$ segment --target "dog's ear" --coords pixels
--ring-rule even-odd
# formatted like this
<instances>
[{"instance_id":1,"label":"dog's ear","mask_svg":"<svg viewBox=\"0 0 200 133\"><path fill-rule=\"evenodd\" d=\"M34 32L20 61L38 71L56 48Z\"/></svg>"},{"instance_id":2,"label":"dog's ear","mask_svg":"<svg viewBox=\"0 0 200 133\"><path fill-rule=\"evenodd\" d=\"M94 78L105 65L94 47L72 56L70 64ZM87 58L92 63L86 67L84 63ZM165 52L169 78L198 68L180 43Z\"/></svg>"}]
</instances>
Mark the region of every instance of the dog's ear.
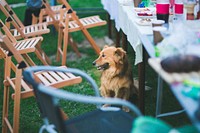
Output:
<instances>
[{"instance_id":1,"label":"dog's ear","mask_svg":"<svg viewBox=\"0 0 200 133\"><path fill-rule=\"evenodd\" d=\"M121 48L116 48L115 55L117 56L124 57L126 55L126 51L125 51Z\"/></svg>"},{"instance_id":2,"label":"dog's ear","mask_svg":"<svg viewBox=\"0 0 200 133\"><path fill-rule=\"evenodd\" d=\"M123 64L123 59L125 58L126 52L121 48L117 48L114 54L116 58L116 62L120 62L118 63Z\"/></svg>"},{"instance_id":3,"label":"dog's ear","mask_svg":"<svg viewBox=\"0 0 200 133\"><path fill-rule=\"evenodd\" d=\"M108 48L106 47L110 47L108 45L104 45L103 49Z\"/></svg>"}]
</instances>

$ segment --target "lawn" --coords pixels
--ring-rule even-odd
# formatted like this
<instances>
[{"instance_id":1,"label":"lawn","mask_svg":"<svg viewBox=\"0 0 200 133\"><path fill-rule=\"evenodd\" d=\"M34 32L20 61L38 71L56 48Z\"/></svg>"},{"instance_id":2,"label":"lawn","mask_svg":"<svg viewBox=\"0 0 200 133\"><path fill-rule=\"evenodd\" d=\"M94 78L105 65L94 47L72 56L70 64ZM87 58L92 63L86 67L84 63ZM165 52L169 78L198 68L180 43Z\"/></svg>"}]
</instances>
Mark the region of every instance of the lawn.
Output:
<instances>
[{"instance_id":1,"label":"lawn","mask_svg":"<svg viewBox=\"0 0 200 133\"><path fill-rule=\"evenodd\" d=\"M84 41L84 36L80 32L72 34L75 39L79 45L79 50L83 56L82 58L78 58L70 47L68 48L68 52L73 54L67 60L67 66L69 67L76 68L80 69L84 71L94 78L98 85L100 84L99 78L100 74L92 64L92 63L97 57L94 51L91 47L81 47L80 43ZM33 133L37 132L42 124L42 122L38 108L36 103L34 97L26 99L21 100L20 128L20 133ZM157 76L155 72L151 69L146 62L146 85L152 87L152 90L146 91L145 96L145 115L149 115L154 116L155 114L156 90L157 82ZM43 36L44 40L42 43L42 47L46 54L52 58L52 65L58 66L62 63L54 61L54 57L56 53L57 38L57 34L53 27L50 27L51 31L50 33ZM164 93L163 112L175 110L181 108L176 99L170 91L167 85L164 83ZM66 106L66 111L70 117L72 117L84 112L85 111L90 110L94 108L94 106L88 106L81 104L69 102L61 104ZM71 0L70 3L73 8L79 10L76 8L83 7L102 7L100 0ZM163 118L163 120L169 123L173 126L179 126L187 124L191 124L190 123L185 113L179 115ZM87 94L88 95L93 95L93 92L87 84L84 82L80 85L63 88L74 92ZM107 26L100 27L89 30L91 34L94 38L98 38L103 39L107 34ZM0 104L0 120L2 116L3 92L3 60L0 60ZM13 9L23 22L25 7L21 7ZM128 49L127 53L131 63L134 64L134 52L131 46L128 43ZM138 77L138 67L133 65L134 77ZM24 0L7 0L11 4L24 2ZM38 65L41 65L34 56L31 56ZM10 113L12 113L13 101L11 100L10 104L11 106ZM106 19L106 14L100 14L102 19ZM0 17L3 21L5 18L1 11ZM79 17L87 16L83 15ZM1 125L1 119L0 121L0 127Z\"/></svg>"}]
</instances>

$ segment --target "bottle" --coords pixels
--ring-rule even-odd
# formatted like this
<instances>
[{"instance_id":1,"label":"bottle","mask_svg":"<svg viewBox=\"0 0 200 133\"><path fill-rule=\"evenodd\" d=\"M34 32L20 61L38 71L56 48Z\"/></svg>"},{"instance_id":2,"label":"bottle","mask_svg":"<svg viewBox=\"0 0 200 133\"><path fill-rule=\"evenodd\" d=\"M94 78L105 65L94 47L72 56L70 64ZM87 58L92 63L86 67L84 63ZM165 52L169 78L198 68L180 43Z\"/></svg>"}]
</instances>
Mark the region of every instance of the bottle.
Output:
<instances>
[{"instance_id":1,"label":"bottle","mask_svg":"<svg viewBox=\"0 0 200 133\"><path fill-rule=\"evenodd\" d=\"M160 20L164 20L166 24L167 22L168 24L169 16L169 9L170 3L169 5L169 0L157 0L156 7L156 11L157 19Z\"/></svg>"},{"instance_id":2,"label":"bottle","mask_svg":"<svg viewBox=\"0 0 200 133\"><path fill-rule=\"evenodd\" d=\"M184 12L183 8L184 10L183 6L184 8L183 1L181 0L175 0L174 9L174 21L183 21L184 19L184 15L183 10Z\"/></svg>"},{"instance_id":3,"label":"bottle","mask_svg":"<svg viewBox=\"0 0 200 133\"><path fill-rule=\"evenodd\" d=\"M194 20L194 9L196 2L196 0L186 0L184 6L184 7L187 11L187 20Z\"/></svg>"},{"instance_id":4,"label":"bottle","mask_svg":"<svg viewBox=\"0 0 200 133\"><path fill-rule=\"evenodd\" d=\"M143 3L144 1L144 6L147 7L149 7L150 3L150 0L142 0Z\"/></svg>"}]
</instances>

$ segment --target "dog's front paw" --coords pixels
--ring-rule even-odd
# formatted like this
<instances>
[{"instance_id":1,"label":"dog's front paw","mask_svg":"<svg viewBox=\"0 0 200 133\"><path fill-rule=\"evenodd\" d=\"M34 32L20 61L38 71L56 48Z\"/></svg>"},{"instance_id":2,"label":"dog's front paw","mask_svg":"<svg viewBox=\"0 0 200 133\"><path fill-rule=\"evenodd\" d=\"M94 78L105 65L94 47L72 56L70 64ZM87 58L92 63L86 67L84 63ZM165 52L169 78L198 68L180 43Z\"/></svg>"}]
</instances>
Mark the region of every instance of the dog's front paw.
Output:
<instances>
[{"instance_id":1,"label":"dog's front paw","mask_svg":"<svg viewBox=\"0 0 200 133\"><path fill-rule=\"evenodd\" d=\"M109 107L110 105L109 104L105 104L101 107Z\"/></svg>"},{"instance_id":2,"label":"dog's front paw","mask_svg":"<svg viewBox=\"0 0 200 133\"><path fill-rule=\"evenodd\" d=\"M126 112L130 112L130 109L127 107L124 106L123 105L122 110Z\"/></svg>"}]
</instances>

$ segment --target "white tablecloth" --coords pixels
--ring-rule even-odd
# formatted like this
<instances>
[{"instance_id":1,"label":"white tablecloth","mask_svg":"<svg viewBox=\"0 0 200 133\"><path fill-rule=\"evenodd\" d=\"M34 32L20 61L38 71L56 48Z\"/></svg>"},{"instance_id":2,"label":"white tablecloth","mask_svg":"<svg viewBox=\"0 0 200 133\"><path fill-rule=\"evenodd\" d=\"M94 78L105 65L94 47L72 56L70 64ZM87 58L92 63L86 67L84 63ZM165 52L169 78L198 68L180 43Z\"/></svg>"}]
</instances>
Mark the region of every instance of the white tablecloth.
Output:
<instances>
[{"instance_id":1,"label":"white tablecloth","mask_svg":"<svg viewBox=\"0 0 200 133\"><path fill-rule=\"evenodd\" d=\"M142 50L142 45L141 41L139 37L139 34L144 34L148 35L151 34L152 36L152 27L150 26L142 26L137 24L136 22L138 19L134 12L134 6L133 2L125 5L125 4L122 3L126 0L101 0L102 5L103 5L105 10L109 13L111 20L114 20L116 29L119 31L120 29L127 35L127 39L133 48L136 54L135 63L135 65L143 61Z\"/></svg>"}]
</instances>

